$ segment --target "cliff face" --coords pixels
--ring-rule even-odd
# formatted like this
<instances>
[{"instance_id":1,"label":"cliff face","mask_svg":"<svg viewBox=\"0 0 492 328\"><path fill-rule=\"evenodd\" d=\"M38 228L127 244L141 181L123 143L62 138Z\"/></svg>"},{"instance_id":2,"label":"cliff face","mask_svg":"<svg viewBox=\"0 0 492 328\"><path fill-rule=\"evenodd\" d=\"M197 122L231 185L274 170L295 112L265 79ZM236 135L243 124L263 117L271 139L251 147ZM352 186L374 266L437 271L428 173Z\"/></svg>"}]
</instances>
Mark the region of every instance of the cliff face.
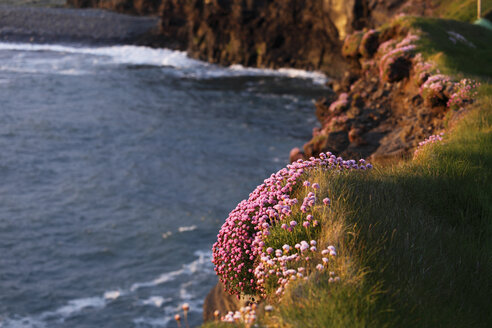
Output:
<instances>
[{"instance_id":1,"label":"cliff face","mask_svg":"<svg viewBox=\"0 0 492 328\"><path fill-rule=\"evenodd\" d=\"M168 37L172 35L187 42L187 49L192 57L224 65L237 64L252 66L276 68L281 67L290 67L321 70L334 77L338 77L349 67L340 54L341 45L345 36L358 29L375 26L388 21L397 11L415 14L424 14L430 9L429 0L395 0L389 1L363 0L162 0L161 11L161 32Z\"/></svg>"},{"instance_id":2,"label":"cliff face","mask_svg":"<svg viewBox=\"0 0 492 328\"><path fill-rule=\"evenodd\" d=\"M329 17L327 8L321 1L309 0L305 1L293 0L274 1L216 0L203 1L199 0L192 0L184 2L177 0L164 0L163 5L161 31L164 33L177 30L183 35L188 34L188 51L191 56L212 62L227 65L236 63L248 66L269 67L294 67L308 69L320 69L337 76L343 67L342 59L338 52L340 44L337 28Z\"/></svg>"},{"instance_id":3,"label":"cliff face","mask_svg":"<svg viewBox=\"0 0 492 328\"><path fill-rule=\"evenodd\" d=\"M67 4L76 7L94 7L115 10L121 12L140 15L161 15L159 41L157 37L152 37L150 41L142 40L141 44L172 47L187 50L192 57L224 65L238 64L268 68L289 67L321 70L334 77L340 77L349 66L340 54L341 45L345 36L360 28L377 26L387 21L397 12L404 12L414 14L424 14L430 9L429 0L391 0L387 1L371 0L67 0Z\"/></svg>"}]
</instances>

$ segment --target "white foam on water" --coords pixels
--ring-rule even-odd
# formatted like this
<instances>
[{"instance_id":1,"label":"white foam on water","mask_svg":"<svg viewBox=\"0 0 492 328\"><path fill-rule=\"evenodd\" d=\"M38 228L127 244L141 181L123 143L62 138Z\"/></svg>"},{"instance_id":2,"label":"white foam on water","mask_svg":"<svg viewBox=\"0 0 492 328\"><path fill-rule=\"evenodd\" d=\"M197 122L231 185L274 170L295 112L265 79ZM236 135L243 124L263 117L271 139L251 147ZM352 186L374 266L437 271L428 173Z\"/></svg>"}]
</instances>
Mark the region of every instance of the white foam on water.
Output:
<instances>
[{"instance_id":1,"label":"white foam on water","mask_svg":"<svg viewBox=\"0 0 492 328\"><path fill-rule=\"evenodd\" d=\"M280 76L292 78L308 79L317 84L324 84L328 79L323 73L290 68L270 69L265 69L245 67L241 65L233 65L229 67L222 67L190 58L185 52L161 48L157 49L143 46L124 45L103 47L78 47L62 45L50 44L8 43L0 42L0 50L9 51L44 52L59 53L60 55L67 54L81 54L94 56L104 60L93 62L97 65L108 64L145 65L164 67L173 67L180 70L179 74L182 76L200 79L206 79L224 77L257 76ZM59 74L74 75L82 74L85 72L79 70L65 69Z\"/></svg>"},{"instance_id":2,"label":"white foam on water","mask_svg":"<svg viewBox=\"0 0 492 328\"><path fill-rule=\"evenodd\" d=\"M121 296L121 292L117 290L115 291L108 291L104 293L104 298L110 300L114 300L120 297Z\"/></svg>"},{"instance_id":3,"label":"white foam on water","mask_svg":"<svg viewBox=\"0 0 492 328\"><path fill-rule=\"evenodd\" d=\"M213 272L212 263L211 265L212 254L211 252L197 251L193 254L199 258L187 264L184 264L180 269L173 271L167 272L162 274L158 277L150 281L146 282L138 282L133 284L129 290L133 292L141 288L145 288L152 287L168 282L175 280L175 278L183 274L190 275L200 272L211 273Z\"/></svg>"},{"instance_id":4,"label":"white foam on water","mask_svg":"<svg viewBox=\"0 0 492 328\"><path fill-rule=\"evenodd\" d=\"M151 287L159 285L173 280L184 272L183 269L178 269L180 270L177 270L161 274L160 276L151 281L145 282L138 282L133 284L130 289L133 292L141 288Z\"/></svg>"},{"instance_id":5,"label":"white foam on water","mask_svg":"<svg viewBox=\"0 0 492 328\"><path fill-rule=\"evenodd\" d=\"M60 307L51 314L56 314L64 317L68 317L87 308L91 308L98 309L103 308L106 304L104 298L100 297L87 297L89 298L84 298L72 300L68 301L67 305Z\"/></svg>"},{"instance_id":6,"label":"white foam on water","mask_svg":"<svg viewBox=\"0 0 492 328\"><path fill-rule=\"evenodd\" d=\"M210 251L197 251L193 254L199 258L196 260L184 265L184 268L188 274L194 274L200 271L208 273L213 272L213 266L211 261L212 259L212 252Z\"/></svg>"},{"instance_id":7,"label":"white foam on water","mask_svg":"<svg viewBox=\"0 0 492 328\"><path fill-rule=\"evenodd\" d=\"M197 251L193 254L199 258L191 262L183 265L180 269L164 273L152 280L147 282L134 283L129 290L120 289L105 291L102 296L89 297L70 300L64 305L52 311L48 311L43 313L38 316L29 317L0 319L0 328L46 328L46 321L55 320L64 320L86 309L99 310L105 308L108 303L135 291L141 288L157 286L161 284L175 280L178 276L183 275L195 277L199 274L213 274L213 269L211 261L213 254L209 251ZM140 303L144 305L151 305L160 308L167 302L177 301L181 304L185 302L189 303L191 312L201 312L203 301L202 299L198 299L192 294L193 286L201 281L190 280L180 285L179 294L179 300L157 296L151 296ZM157 319L151 318L138 318L134 320L135 326L156 326L160 327L164 326L171 320L176 311L180 309L180 305L176 306L168 306L164 308L165 312L170 314L166 317Z\"/></svg>"},{"instance_id":8,"label":"white foam on water","mask_svg":"<svg viewBox=\"0 0 492 328\"><path fill-rule=\"evenodd\" d=\"M150 305L161 308L160 307L165 303L173 300L170 298L165 298L161 296L152 296L147 299L143 300L142 303L144 305Z\"/></svg>"},{"instance_id":9,"label":"white foam on water","mask_svg":"<svg viewBox=\"0 0 492 328\"><path fill-rule=\"evenodd\" d=\"M195 225L191 225L193 226L186 226L180 227L179 226L178 231L182 233L183 232L193 231L197 229L197 226Z\"/></svg>"},{"instance_id":10,"label":"white foam on water","mask_svg":"<svg viewBox=\"0 0 492 328\"><path fill-rule=\"evenodd\" d=\"M147 47L124 45L126 46L94 47L77 47L60 45L44 44L12 43L0 43L0 50L19 51L38 51L53 52L65 54L83 54L106 57L112 59L113 63L124 64L164 66L169 66L183 68L198 66L204 65L202 62L187 57L185 52L171 50L163 48L161 49L155 49Z\"/></svg>"},{"instance_id":11,"label":"white foam on water","mask_svg":"<svg viewBox=\"0 0 492 328\"><path fill-rule=\"evenodd\" d=\"M162 238L165 239L166 239L172 235L172 232L170 231L166 231L168 232L162 233Z\"/></svg>"},{"instance_id":12,"label":"white foam on water","mask_svg":"<svg viewBox=\"0 0 492 328\"><path fill-rule=\"evenodd\" d=\"M269 69L265 69L250 67L245 67L241 65L236 64L229 66L229 70L240 73L238 75L264 76L283 76L291 78L309 79L318 84L325 84L328 80L327 76L323 73L318 71L308 71L299 69L289 68Z\"/></svg>"}]
</instances>

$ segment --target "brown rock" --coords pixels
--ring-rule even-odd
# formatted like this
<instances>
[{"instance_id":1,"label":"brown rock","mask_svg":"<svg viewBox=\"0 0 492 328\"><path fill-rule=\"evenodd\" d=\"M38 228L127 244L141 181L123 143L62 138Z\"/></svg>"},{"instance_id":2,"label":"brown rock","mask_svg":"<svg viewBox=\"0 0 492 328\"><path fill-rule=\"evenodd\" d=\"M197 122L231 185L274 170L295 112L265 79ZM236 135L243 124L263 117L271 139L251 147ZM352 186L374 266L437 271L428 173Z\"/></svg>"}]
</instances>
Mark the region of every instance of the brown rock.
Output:
<instances>
[{"instance_id":1,"label":"brown rock","mask_svg":"<svg viewBox=\"0 0 492 328\"><path fill-rule=\"evenodd\" d=\"M383 69L384 71L383 75L386 81L391 82L391 83L400 81L403 79L408 77L411 67L412 63L410 59L405 56L399 56L395 58L388 58L386 61Z\"/></svg>"},{"instance_id":2,"label":"brown rock","mask_svg":"<svg viewBox=\"0 0 492 328\"><path fill-rule=\"evenodd\" d=\"M356 58L360 56L359 49L364 34L362 31L358 31L354 33L347 36L344 41L342 48L342 55L345 57L352 58Z\"/></svg>"},{"instance_id":3,"label":"brown rock","mask_svg":"<svg viewBox=\"0 0 492 328\"><path fill-rule=\"evenodd\" d=\"M318 156L321 152L325 152L330 151L336 154L341 153L349 144L348 136L346 131L338 131L336 132L331 132L327 134L320 134L315 137L310 141L303 146L305 157Z\"/></svg>"},{"instance_id":4,"label":"brown rock","mask_svg":"<svg viewBox=\"0 0 492 328\"><path fill-rule=\"evenodd\" d=\"M352 128L348 133L348 138L351 144L352 143L353 143L357 145L361 145L365 143L364 139L362 137L363 130L359 128Z\"/></svg>"},{"instance_id":5,"label":"brown rock","mask_svg":"<svg viewBox=\"0 0 492 328\"><path fill-rule=\"evenodd\" d=\"M295 147L290 151L289 158L290 163L292 163L300 159L304 159L305 157L303 152L297 147Z\"/></svg>"},{"instance_id":6,"label":"brown rock","mask_svg":"<svg viewBox=\"0 0 492 328\"><path fill-rule=\"evenodd\" d=\"M366 58L370 58L374 55L377 50L379 46L379 38L380 32L379 32L375 30L371 30L364 34L364 35L360 43L359 48L359 52L362 56Z\"/></svg>"},{"instance_id":7,"label":"brown rock","mask_svg":"<svg viewBox=\"0 0 492 328\"><path fill-rule=\"evenodd\" d=\"M329 110L329 104L333 102L334 98L335 97L326 98L325 96L324 98L318 99L315 104L315 114L319 122L322 123L326 122L332 115L332 114Z\"/></svg>"},{"instance_id":8,"label":"brown rock","mask_svg":"<svg viewBox=\"0 0 492 328\"><path fill-rule=\"evenodd\" d=\"M230 311L236 311L242 306L242 302L238 300L236 296L231 295L224 291L223 285L219 281L211 290L205 299L203 307L203 319L205 322L214 320L214 313L217 309L222 315Z\"/></svg>"}]
</instances>

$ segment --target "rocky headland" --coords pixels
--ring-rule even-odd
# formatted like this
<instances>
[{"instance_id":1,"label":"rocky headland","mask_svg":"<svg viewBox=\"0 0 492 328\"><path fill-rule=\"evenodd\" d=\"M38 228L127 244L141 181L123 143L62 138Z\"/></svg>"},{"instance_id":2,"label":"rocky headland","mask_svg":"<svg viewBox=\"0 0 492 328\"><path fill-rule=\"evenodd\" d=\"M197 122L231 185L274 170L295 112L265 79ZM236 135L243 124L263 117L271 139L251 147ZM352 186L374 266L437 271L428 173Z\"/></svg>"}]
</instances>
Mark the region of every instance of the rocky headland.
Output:
<instances>
[{"instance_id":1,"label":"rocky headland","mask_svg":"<svg viewBox=\"0 0 492 328\"><path fill-rule=\"evenodd\" d=\"M335 79L325 97L316 102L316 114L321 126L313 128L313 137L300 149L292 149L290 160L305 159L325 151L332 151L343 156L381 160L402 157L416 147L419 141L442 127L442 120L446 107L445 101L435 104L424 102L414 75L414 63L411 52L398 57L395 63L383 69L389 70L386 75L381 72L384 53L379 49L380 45L390 40L404 37L406 31L390 28L375 32L372 28L386 24L397 14L430 15L434 9L431 1L423 0L367 1L345 1L323 0L296 1L190 0L185 1L171 0L68 0L67 4L77 7L98 7L138 15L160 15L158 33L140 38L136 43L154 46L164 46L187 51L191 57L223 65L239 64L249 66L273 68L288 67L322 71ZM392 43L386 51L393 51L397 45ZM452 90L448 90L447 98Z\"/></svg>"},{"instance_id":2,"label":"rocky headland","mask_svg":"<svg viewBox=\"0 0 492 328\"><path fill-rule=\"evenodd\" d=\"M423 139L444 127L444 117L448 111L448 101L456 91L455 85L443 86L432 98L425 94L423 84L430 75L427 71L433 66L429 63L423 63L421 56L414 54L415 44L419 37L410 33L405 27L397 24L374 30L357 31L346 38L341 53L351 65L351 69L347 71L342 79L331 83L332 88L336 93L316 102L316 115L322 127L313 129L313 138L304 145L302 150L294 149L291 153L291 161L317 156L322 152L331 151L344 157L369 158L374 162L399 159L411 153Z\"/></svg>"},{"instance_id":3,"label":"rocky headland","mask_svg":"<svg viewBox=\"0 0 492 328\"><path fill-rule=\"evenodd\" d=\"M240 64L247 66L266 67L270 68L291 67L312 70L320 70L332 77L341 77L349 67L340 52L345 36L358 29L377 26L388 21L395 13L425 14L432 10L429 0L362 1L356 0L341 1L329 0L318 1L314 0L302 1L291 0L283 1L249 0L113 0L109 1L95 0L67 0L68 5L81 8L103 8L138 15L160 15L160 38L143 38L140 43L156 46L165 46L186 50L192 57L223 65Z\"/></svg>"},{"instance_id":4,"label":"rocky headland","mask_svg":"<svg viewBox=\"0 0 492 328\"><path fill-rule=\"evenodd\" d=\"M140 37L135 43L153 46L163 46L184 50L192 57L223 65L239 64L267 68L291 67L312 70L319 70L334 78L325 97L317 101L315 112L321 127L314 127L312 138L300 149L292 149L290 161L318 156L322 152L330 151L340 156L354 158L370 158L375 162L393 161L411 154L420 141L442 129L451 101L458 90L458 85L443 76L431 75L432 68L414 50L418 38L403 25L389 23L398 14L428 15L434 11L431 0L394 0L390 1L358 0L337 1L259 0L68 0L70 6L85 8L102 8L130 14L159 16L158 28L154 34ZM226 294L218 284L210 293L204 304L204 320L211 320L215 309L225 312L240 307L236 298Z\"/></svg>"}]
</instances>

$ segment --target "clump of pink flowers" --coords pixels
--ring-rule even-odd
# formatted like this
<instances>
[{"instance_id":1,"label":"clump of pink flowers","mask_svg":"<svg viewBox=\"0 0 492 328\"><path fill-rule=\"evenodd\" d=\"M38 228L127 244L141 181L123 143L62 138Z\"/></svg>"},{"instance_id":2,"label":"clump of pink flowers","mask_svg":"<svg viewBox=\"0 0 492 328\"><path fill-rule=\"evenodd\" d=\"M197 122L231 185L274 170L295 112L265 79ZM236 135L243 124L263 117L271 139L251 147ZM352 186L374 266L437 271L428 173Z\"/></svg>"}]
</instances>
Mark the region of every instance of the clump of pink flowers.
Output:
<instances>
[{"instance_id":1,"label":"clump of pink flowers","mask_svg":"<svg viewBox=\"0 0 492 328\"><path fill-rule=\"evenodd\" d=\"M478 93L474 90L480 86L480 83L478 83L469 79L463 79L459 82L454 84L454 88L455 92L451 95L447 103L447 107L454 109L460 109L467 104L472 102L473 98L477 96Z\"/></svg>"},{"instance_id":2,"label":"clump of pink flowers","mask_svg":"<svg viewBox=\"0 0 492 328\"><path fill-rule=\"evenodd\" d=\"M349 102L348 99L348 94L346 93L341 93L338 98L337 100L330 104L329 110L331 113L335 113L338 114L347 109L348 109Z\"/></svg>"},{"instance_id":3,"label":"clump of pink flowers","mask_svg":"<svg viewBox=\"0 0 492 328\"><path fill-rule=\"evenodd\" d=\"M449 87L452 82L451 81L450 77L442 74L438 74L428 77L425 81L420 88L420 93L423 99L427 101L432 106L438 105L442 103L446 103L445 95L444 94L444 90Z\"/></svg>"},{"instance_id":4,"label":"clump of pink flowers","mask_svg":"<svg viewBox=\"0 0 492 328\"><path fill-rule=\"evenodd\" d=\"M444 132L440 132L442 133L436 135L432 135L427 138L423 141L420 142L417 148L414 152L414 157L416 157L421 151L425 145L430 144L441 142L443 140Z\"/></svg>"},{"instance_id":5,"label":"clump of pink flowers","mask_svg":"<svg viewBox=\"0 0 492 328\"><path fill-rule=\"evenodd\" d=\"M267 284L275 290L275 294L279 297L283 295L290 282L298 280L307 280L311 270L324 271L330 262L338 255L335 246L331 245L325 249L320 251L317 247L317 243L314 239L309 242L302 240L293 247L284 244L284 252L279 251L274 254L264 253L261 254L260 261L255 268L255 276L257 280L260 291L260 296L266 296L265 284ZM330 278L332 278L329 282L332 282L334 273L330 272ZM336 277L336 282L340 281L340 277Z\"/></svg>"},{"instance_id":6,"label":"clump of pink flowers","mask_svg":"<svg viewBox=\"0 0 492 328\"><path fill-rule=\"evenodd\" d=\"M478 94L474 90L480 86L480 84L469 79L462 79L461 81L457 82L452 81L450 77L442 74L438 74L434 75L430 75L420 87L420 93L423 99L428 102L431 106L444 105L452 109L461 109L466 105L472 103L474 97Z\"/></svg>"},{"instance_id":7,"label":"clump of pink flowers","mask_svg":"<svg viewBox=\"0 0 492 328\"><path fill-rule=\"evenodd\" d=\"M256 314L256 304L252 304L252 306L241 307L239 311L230 311L221 317L221 321L231 323L242 323L247 327L251 327L254 323L257 317Z\"/></svg>"},{"instance_id":8,"label":"clump of pink flowers","mask_svg":"<svg viewBox=\"0 0 492 328\"><path fill-rule=\"evenodd\" d=\"M404 56L408 56L412 54L416 47L412 42L419 40L419 36L409 33L403 40L398 43L392 40L385 42L381 44L377 51L383 55L379 61L379 66L380 78L388 80L387 71L388 73L389 68L399 57Z\"/></svg>"},{"instance_id":9,"label":"clump of pink flowers","mask_svg":"<svg viewBox=\"0 0 492 328\"><path fill-rule=\"evenodd\" d=\"M272 229L276 228L287 233L299 232L306 233L306 229L319 229L318 221L310 217L310 220L293 217L292 212L295 207L297 213L311 214L314 206L321 206L328 207L330 203L329 199L322 201L316 195L319 185L315 183L303 186L307 172L315 170L328 171L341 171L364 170L372 168L371 164L364 161L346 160L329 153L321 153L319 158L312 157L306 161L300 160L289 165L269 177L250 194L248 199L241 201L229 215L217 236L218 240L213 246L213 262L215 266L215 270L228 293L239 295L244 294L264 294L266 280L262 273L277 275L277 272L282 272L283 264L301 257L302 250L292 245L284 248L275 250L266 244ZM312 188L304 199L290 198L293 191L300 188ZM304 221L311 222L308 227L302 225ZM311 256L304 256L302 260L309 261ZM309 244L309 251L314 252L311 248L316 246ZM272 268L278 266L280 271ZM305 250L305 244L300 244Z\"/></svg>"}]
</instances>

